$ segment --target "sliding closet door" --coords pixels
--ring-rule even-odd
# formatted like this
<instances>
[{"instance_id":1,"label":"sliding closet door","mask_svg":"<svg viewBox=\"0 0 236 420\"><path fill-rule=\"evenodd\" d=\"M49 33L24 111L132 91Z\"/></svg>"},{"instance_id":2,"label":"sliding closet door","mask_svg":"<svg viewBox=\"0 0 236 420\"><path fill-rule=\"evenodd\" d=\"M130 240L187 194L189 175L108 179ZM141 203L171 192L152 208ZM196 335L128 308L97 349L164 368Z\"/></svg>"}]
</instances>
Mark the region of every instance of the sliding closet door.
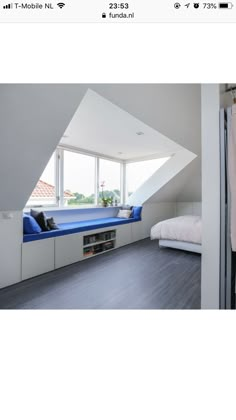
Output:
<instances>
[{"instance_id":1,"label":"sliding closet door","mask_svg":"<svg viewBox=\"0 0 236 420\"><path fill-rule=\"evenodd\" d=\"M226 189L227 199L227 203L226 226L226 309L234 309L235 301L234 279L235 275L234 262L234 253L232 253L231 242L230 216L231 212L230 210L231 202L228 169L228 143L230 135L231 127L231 117L232 111L231 107L227 109L227 118L226 141L226 162L227 184Z\"/></svg>"},{"instance_id":2,"label":"sliding closet door","mask_svg":"<svg viewBox=\"0 0 236 420\"><path fill-rule=\"evenodd\" d=\"M232 254L230 232L230 193L228 173L228 140L230 135L231 113L231 108L228 108L226 113L224 109L220 111L220 137L221 181L220 207L221 209L221 230L220 253L220 309L235 309L235 264L236 256L234 252Z\"/></svg>"},{"instance_id":3,"label":"sliding closet door","mask_svg":"<svg viewBox=\"0 0 236 420\"><path fill-rule=\"evenodd\" d=\"M220 112L220 309L226 309L226 261L227 257L226 248L226 231L227 209L227 188L226 165L226 155L227 133L227 117L224 109L221 109Z\"/></svg>"}]
</instances>

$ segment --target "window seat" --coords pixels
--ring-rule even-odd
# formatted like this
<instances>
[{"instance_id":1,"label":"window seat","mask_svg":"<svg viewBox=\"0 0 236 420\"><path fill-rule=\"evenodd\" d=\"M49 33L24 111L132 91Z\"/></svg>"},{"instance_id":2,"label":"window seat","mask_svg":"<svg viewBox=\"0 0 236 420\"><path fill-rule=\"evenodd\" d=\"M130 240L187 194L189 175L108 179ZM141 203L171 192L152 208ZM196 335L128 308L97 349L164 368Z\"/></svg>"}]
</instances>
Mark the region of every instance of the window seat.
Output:
<instances>
[{"instance_id":1,"label":"window seat","mask_svg":"<svg viewBox=\"0 0 236 420\"><path fill-rule=\"evenodd\" d=\"M80 232L109 227L141 221L141 217L131 218L128 219L124 218L111 217L109 218L103 218L90 220L86 220L78 222L62 223L58 225L60 229L33 234L24 234L23 238L23 242L28 242L40 240L55 237L63 236Z\"/></svg>"}]
</instances>

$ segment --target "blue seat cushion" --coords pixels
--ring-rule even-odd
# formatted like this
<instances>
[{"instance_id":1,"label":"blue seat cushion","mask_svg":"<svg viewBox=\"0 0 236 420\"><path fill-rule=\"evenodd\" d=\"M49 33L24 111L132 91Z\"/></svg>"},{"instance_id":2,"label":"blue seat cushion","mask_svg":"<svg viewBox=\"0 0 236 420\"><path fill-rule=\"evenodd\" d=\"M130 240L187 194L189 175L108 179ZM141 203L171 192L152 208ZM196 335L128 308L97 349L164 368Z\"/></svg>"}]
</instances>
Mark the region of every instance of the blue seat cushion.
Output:
<instances>
[{"instance_id":1,"label":"blue seat cushion","mask_svg":"<svg viewBox=\"0 0 236 420\"><path fill-rule=\"evenodd\" d=\"M38 234L42 232L42 230L41 228L37 222L31 215L23 214L23 230L24 234Z\"/></svg>"},{"instance_id":2,"label":"blue seat cushion","mask_svg":"<svg viewBox=\"0 0 236 420\"><path fill-rule=\"evenodd\" d=\"M28 242L38 240L55 237L62 236L75 233L86 231L97 229L110 227L122 224L127 224L139 221L142 217L136 218L129 218L129 219L113 217L114 218L102 218L98 219L88 220L77 222L64 223L58 224L58 230L49 231L45 232L42 232L38 234L25 234L23 238L23 242Z\"/></svg>"},{"instance_id":3,"label":"blue seat cushion","mask_svg":"<svg viewBox=\"0 0 236 420\"><path fill-rule=\"evenodd\" d=\"M143 206L134 206L132 209L131 217L135 219L139 219L139 220L141 219L142 207Z\"/></svg>"}]
</instances>

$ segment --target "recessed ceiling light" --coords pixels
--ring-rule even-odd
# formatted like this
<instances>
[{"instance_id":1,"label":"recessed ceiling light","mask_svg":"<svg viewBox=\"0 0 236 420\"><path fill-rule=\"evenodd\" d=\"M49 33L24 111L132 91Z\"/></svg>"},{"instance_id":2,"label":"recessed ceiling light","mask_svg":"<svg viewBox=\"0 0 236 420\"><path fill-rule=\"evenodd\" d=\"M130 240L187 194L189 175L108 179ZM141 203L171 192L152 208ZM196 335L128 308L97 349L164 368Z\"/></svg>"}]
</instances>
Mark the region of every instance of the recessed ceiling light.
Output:
<instances>
[{"instance_id":1,"label":"recessed ceiling light","mask_svg":"<svg viewBox=\"0 0 236 420\"><path fill-rule=\"evenodd\" d=\"M145 132L139 131L135 133L138 135L140 136L145 134L143 133Z\"/></svg>"}]
</instances>

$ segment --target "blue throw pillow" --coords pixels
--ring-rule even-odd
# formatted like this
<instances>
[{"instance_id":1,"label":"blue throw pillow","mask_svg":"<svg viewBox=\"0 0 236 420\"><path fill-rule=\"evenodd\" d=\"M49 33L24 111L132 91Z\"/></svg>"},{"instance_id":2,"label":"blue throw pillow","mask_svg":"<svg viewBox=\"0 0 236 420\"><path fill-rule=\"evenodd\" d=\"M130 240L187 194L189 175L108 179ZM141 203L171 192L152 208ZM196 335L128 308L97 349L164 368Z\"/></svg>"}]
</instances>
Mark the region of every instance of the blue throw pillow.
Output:
<instances>
[{"instance_id":1,"label":"blue throw pillow","mask_svg":"<svg viewBox=\"0 0 236 420\"><path fill-rule=\"evenodd\" d=\"M141 219L142 207L143 206L134 206L130 217L134 218L135 219Z\"/></svg>"},{"instance_id":2,"label":"blue throw pillow","mask_svg":"<svg viewBox=\"0 0 236 420\"><path fill-rule=\"evenodd\" d=\"M35 219L31 216L27 214L23 214L23 230L24 234L33 234L42 232L42 230L41 228Z\"/></svg>"}]
</instances>

